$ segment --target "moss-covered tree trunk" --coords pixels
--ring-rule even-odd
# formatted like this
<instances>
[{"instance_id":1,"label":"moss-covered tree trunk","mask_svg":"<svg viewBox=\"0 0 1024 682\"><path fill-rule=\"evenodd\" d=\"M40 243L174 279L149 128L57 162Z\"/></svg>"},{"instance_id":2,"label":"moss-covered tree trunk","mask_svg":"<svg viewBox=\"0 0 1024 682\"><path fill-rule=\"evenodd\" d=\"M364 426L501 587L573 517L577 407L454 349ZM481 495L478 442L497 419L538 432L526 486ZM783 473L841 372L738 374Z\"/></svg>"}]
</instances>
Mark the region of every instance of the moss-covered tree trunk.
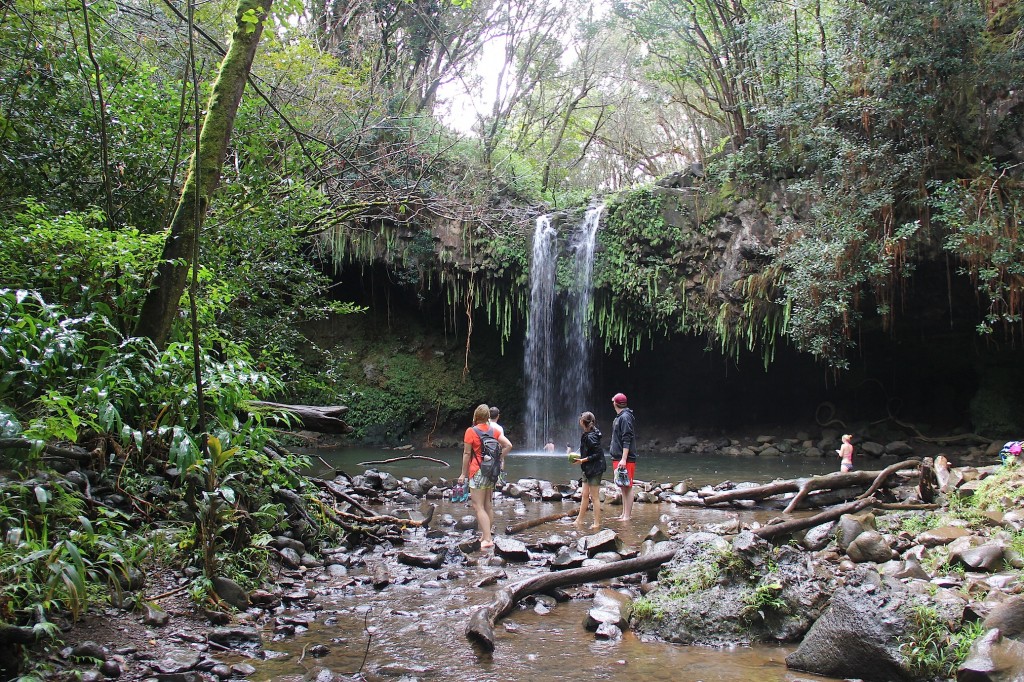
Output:
<instances>
[{"instance_id":1,"label":"moss-covered tree trunk","mask_svg":"<svg viewBox=\"0 0 1024 682\"><path fill-rule=\"evenodd\" d=\"M235 16L235 26L230 46L224 58L208 104L199 139L199 148L194 156L175 211L154 282L143 304L135 331L136 335L150 338L160 348L165 346L187 282L187 276L202 223L208 211L212 196L220 181L222 168L235 119L263 28L272 0L239 0ZM196 210L197 192L199 206Z\"/></svg>"}]
</instances>

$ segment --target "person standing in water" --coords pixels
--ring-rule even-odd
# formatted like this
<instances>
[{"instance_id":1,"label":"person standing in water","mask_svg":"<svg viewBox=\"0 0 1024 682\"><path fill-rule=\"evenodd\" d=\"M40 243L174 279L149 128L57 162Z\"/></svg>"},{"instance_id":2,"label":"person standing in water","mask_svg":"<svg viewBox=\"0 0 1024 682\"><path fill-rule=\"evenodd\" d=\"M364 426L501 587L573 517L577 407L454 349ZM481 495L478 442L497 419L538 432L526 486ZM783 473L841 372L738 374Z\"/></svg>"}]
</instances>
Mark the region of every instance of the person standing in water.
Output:
<instances>
[{"instance_id":1,"label":"person standing in water","mask_svg":"<svg viewBox=\"0 0 1024 682\"><path fill-rule=\"evenodd\" d=\"M616 467L625 469L628 477L628 485L622 485L616 481L622 493L623 509L622 515L614 520L630 521L634 498L633 482L635 477L636 460L635 437L635 418L632 411L628 406L627 397L622 393L618 393L611 399L617 415L613 421L610 450L612 459L616 462Z\"/></svg>"},{"instance_id":2,"label":"person standing in water","mask_svg":"<svg viewBox=\"0 0 1024 682\"><path fill-rule=\"evenodd\" d=\"M480 471L483 443L477 432L488 433L501 444L501 465L502 469L512 446L510 442L504 435L500 427L493 427L489 422L491 409L485 404L481 404L475 410L473 416L473 425L466 430L464 438L464 449L461 474L458 480L462 484L468 477L470 492L470 501L476 515L479 528L481 532L481 550L493 548L491 529L493 517L492 500L495 482L486 478Z\"/></svg>"},{"instance_id":3,"label":"person standing in water","mask_svg":"<svg viewBox=\"0 0 1024 682\"><path fill-rule=\"evenodd\" d=\"M844 434L842 437L842 444L840 448L837 452L841 460L841 472L845 473L853 471L853 455L854 449L851 442L852 438L852 434Z\"/></svg>"},{"instance_id":4,"label":"person standing in water","mask_svg":"<svg viewBox=\"0 0 1024 682\"><path fill-rule=\"evenodd\" d=\"M600 487L603 473L607 466L603 449L601 445L601 433L597 426L595 416L590 412L582 412L578 422L583 431L581 435L579 450L580 459L575 462L581 465L583 478L582 496L580 510L574 525L578 528L583 528L584 518L588 506L588 502L593 504L593 524L589 529L598 531L601 527Z\"/></svg>"}]
</instances>

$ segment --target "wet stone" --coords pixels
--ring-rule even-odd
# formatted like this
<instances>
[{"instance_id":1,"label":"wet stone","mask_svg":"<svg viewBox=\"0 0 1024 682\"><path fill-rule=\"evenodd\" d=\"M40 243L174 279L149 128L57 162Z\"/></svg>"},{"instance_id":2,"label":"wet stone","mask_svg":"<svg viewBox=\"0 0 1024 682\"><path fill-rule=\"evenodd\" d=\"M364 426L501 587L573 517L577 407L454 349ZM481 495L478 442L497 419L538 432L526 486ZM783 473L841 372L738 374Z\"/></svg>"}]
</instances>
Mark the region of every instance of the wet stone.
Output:
<instances>
[{"instance_id":1,"label":"wet stone","mask_svg":"<svg viewBox=\"0 0 1024 682\"><path fill-rule=\"evenodd\" d=\"M323 644L315 644L307 649L307 654L315 658L321 658L329 654L331 650L330 648Z\"/></svg>"},{"instance_id":2,"label":"wet stone","mask_svg":"<svg viewBox=\"0 0 1024 682\"><path fill-rule=\"evenodd\" d=\"M147 603L144 607L143 623L146 625L160 627L167 625L170 619L169 614L153 604Z\"/></svg>"},{"instance_id":3,"label":"wet stone","mask_svg":"<svg viewBox=\"0 0 1024 682\"><path fill-rule=\"evenodd\" d=\"M229 679L232 675L231 667L222 663L216 665L209 671L219 679Z\"/></svg>"},{"instance_id":4,"label":"wet stone","mask_svg":"<svg viewBox=\"0 0 1024 682\"><path fill-rule=\"evenodd\" d=\"M160 660L154 662L152 666L157 673L162 674L177 674L192 670L197 666L200 660L200 656L197 652L185 650L177 650L165 654Z\"/></svg>"},{"instance_id":5,"label":"wet stone","mask_svg":"<svg viewBox=\"0 0 1024 682\"><path fill-rule=\"evenodd\" d=\"M100 665L99 670L105 677L114 679L120 677L122 673L122 669L120 663L114 660L107 660Z\"/></svg>"},{"instance_id":6,"label":"wet stone","mask_svg":"<svg viewBox=\"0 0 1024 682\"><path fill-rule=\"evenodd\" d=\"M246 591L236 582L222 576L217 576L212 579L214 590L220 598L232 606L238 609L243 610L249 606L249 597Z\"/></svg>"},{"instance_id":7,"label":"wet stone","mask_svg":"<svg viewBox=\"0 0 1024 682\"><path fill-rule=\"evenodd\" d=\"M231 649L247 649L258 648L262 646L262 639L258 630L251 628L216 628L210 631L208 635L209 641L224 647Z\"/></svg>"},{"instance_id":8,"label":"wet stone","mask_svg":"<svg viewBox=\"0 0 1024 682\"><path fill-rule=\"evenodd\" d=\"M456 523L456 530L477 530L477 520L475 516L469 515L464 515Z\"/></svg>"},{"instance_id":9,"label":"wet stone","mask_svg":"<svg viewBox=\"0 0 1024 682\"><path fill-rule=\"evenodd\" d=\"M256 668L250 664L246 663L236 663L231 666L231 670L234 675L245 677L253 675L256 671Z\"/></svg>"},{"instance_id":10,"label":"wet stone","mask_svg":"<svg viewBox=\"0 0 1024 682\"><path fill-rule=\"evenodd\" d=\"M79 672L78 679L82 682L100 682L104 679L104 675L98 670L87 670Z\"/></svg>"},{"instance_id":11,"label":"wet stone","mask_svg":"<svg viewBox=\"0 0 1024 682\"><path fill-rule=\"evenodd\" d=\"M504 536L496 536L494 539L494 548L495 554L509 561L528 561L530 556L525 544L518 540Z\"/></svg>"},{"instance_id":12,"label":"wet stone","mask_svg":"<svg viewBox=\"0 0 1024 682\"><path fill-rule=\"evenodd\" d=\"M108 658L105 649L97 643L92 641L86 641L79 644L72 649L69 654L72 659L90 659L98 661L104 661Z\"/></svg>"}]
</instances>

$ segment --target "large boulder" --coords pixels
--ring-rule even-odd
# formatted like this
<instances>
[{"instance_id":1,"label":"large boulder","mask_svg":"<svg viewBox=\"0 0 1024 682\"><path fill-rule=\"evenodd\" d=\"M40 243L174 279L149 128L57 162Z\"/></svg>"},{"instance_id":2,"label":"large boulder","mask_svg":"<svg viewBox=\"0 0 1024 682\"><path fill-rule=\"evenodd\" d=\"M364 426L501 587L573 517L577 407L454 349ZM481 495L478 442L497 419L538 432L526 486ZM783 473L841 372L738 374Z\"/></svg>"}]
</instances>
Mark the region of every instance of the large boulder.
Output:
<instances>
[{"instance_id":1,"label":"large boulder","mask_svg":"<svg viewBox=\"0 0 1024 682\"><path fill-rule=\"evenodd\" d=\"M888 589L883 585L876 589L859 586L846 586L833 595L828 608L810 629L797 650L785 658L788 667L830 677L857 678L870 682L910 682L917 679L900 650L900 636L913 629L910 619L910 595L904 591Z\"/></svg>"},{"instance_id":2,"label":"large boulder","mask_svg":"<svg viewBox=\"0 0 1024 682\"><path fill-rule=\"evenodd\" d=\"M1017 682L1024 679L1024 644L1012 639L1003 637L998 629L990 629L984 635L975 640L967 657L958 670L957 682Z\"/></svg>"}]
</instances>

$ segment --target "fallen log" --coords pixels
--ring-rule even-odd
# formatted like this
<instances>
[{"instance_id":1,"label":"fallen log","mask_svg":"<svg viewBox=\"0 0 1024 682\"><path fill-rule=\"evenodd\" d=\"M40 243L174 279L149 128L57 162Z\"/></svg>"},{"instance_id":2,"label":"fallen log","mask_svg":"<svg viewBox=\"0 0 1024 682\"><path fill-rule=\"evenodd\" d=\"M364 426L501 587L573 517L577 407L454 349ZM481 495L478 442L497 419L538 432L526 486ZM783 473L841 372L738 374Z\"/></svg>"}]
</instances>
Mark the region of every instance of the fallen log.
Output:
<instances>
[{"instance_id":1,"label":"fallen log","mask_svg":"<svg viewBox=\"0 0 1024 682\"><path fill-rule=\"evenodd\" d=\"M75 445L60 446L47 443L42 446L42 452L48 455L62 458L71 459L81 462L88 462L92 460L94 456L93 452ZM38 446L37 442L28 439L20 438L0 438L0 450L11 449L26 450L30 450Z\"/></svg>"},{"instance_id":2,"label":"fallen log","mask_svg":"<svg viewBox=\"0 0 1024 682\"><path fill-rule=\"evenodd\" d=\"M325 406L293 405L264 401L253 401L248 404L253 412L268 413L286 413L282 416L268 414L267 421L272 424L289 428L300 428L321 433L344 434L351 433L354 429L341 418L348 410L348 406Z\"/></svg>"},{"instance_id":3,"label":"fallen log","mask_svg":"<svg viewBox=\"0 0 1024 682\"><path fill-rule=\"evenodd\" d=\"M333 482L325 479L310 477L309 480L322 489L328 492L338 500L343 501L368 516L372 516L374 512L367 508L358 500L347 493L340 486Z\"/></svg>"},{"instance_id":4,"label":"fallen log","mask_svg":"<svg viewBox=\"0 0 1024 682\"><path fill-rule=\"evenodd\" d=\"M378 460L358 463L357 466L365 466L394 463L395 462L413 459L420 459L440 464L446 467L450 467L449 463L443 460L426 456L418 455L408 455L400 457L392 458L384 460Z\"/></svg>"},{"instance_id":5,"label":"fallen log","mask_svg":"<svg viewBox=\"0 0 1024 682\"><path fill-rule=\"evenodd\" d=\"M579 514L580 509L577 505L574 509L545 516L511 525L505 527L506 535L511 535L549 522L556 521L562 518Z\"/></svg>"},{"instance_id":6,"label":"fallen log","mask_svg":"<svg viewBox=\"0 0 1024 682\"><path fill-rule=\"evenodd\" d=\"M882 471L869 471L839 472L818 476L774 482L766 485L731 490L702 497L706 507L722 503L740 500L758 501L788 493L797 493L786 508L786 512L792 512L812 491L831 490L861 486L867 486L867 491L859 496L863 498L874 493L888 478L893 472L918 464L918 460L914 459L894 464Z\"/></svg>"},{"instance_id":7,"label":"fallen log","mask_svg":"<svg viewBox=\"0 0 1024 682\"><path fill-rule=\"evenodd\" d=\"M754 535L769 540L801 530L814 527L837 519L845 514L855 513L876 503L875 498L869 497L838 506L813 516L804 518L766 525L754 531Z\"/></svg>"},{"instance_id":8,"label":"fallen log","mask_svg":"<svg viewBox=\"0 0 1024 682\"><path fill-rule=\"evenodd\" d=\"M28 626L20 626L4 624L0 624L0 644L33 644L42 639L45 635L45 630Z\"/></svg>"},{"instance_id":9,"label":"fallen log","mask_svg":"<svg viewBox=\"0 0 1024 682\"><path fill-rule=\"evenodd\" d=\"M466 638L486 652L494 651L494 627L498 620L508 614L519 600L532 594L570 585L616 577L653 569L669 561L675 556L675 549L649 553L641 557L595 566L572 569L535 576L510 585L498 591L490 604L479 607L472 615L466 629Z\"/></svg>"},{"instance_id":10,"label":"fallen log","mask_svg":"<svg viewBox=\"0 0 1024 682\"><path fill-rule=\"evenodd\" d=\"M794 511L801 502L808 497L809 492L832 489L838 487L850 487L849 479L844 477L850 477L859 474L866 474L874 477L868 489L856 499L864 499L874 494L891 475L897 471L920 464L920 460L910 459L892 465L879 472L860 472L836 473L811 478L806 480L801 484L800 489L784 510L787 513Z\"/></svg>"}]
</instances>

